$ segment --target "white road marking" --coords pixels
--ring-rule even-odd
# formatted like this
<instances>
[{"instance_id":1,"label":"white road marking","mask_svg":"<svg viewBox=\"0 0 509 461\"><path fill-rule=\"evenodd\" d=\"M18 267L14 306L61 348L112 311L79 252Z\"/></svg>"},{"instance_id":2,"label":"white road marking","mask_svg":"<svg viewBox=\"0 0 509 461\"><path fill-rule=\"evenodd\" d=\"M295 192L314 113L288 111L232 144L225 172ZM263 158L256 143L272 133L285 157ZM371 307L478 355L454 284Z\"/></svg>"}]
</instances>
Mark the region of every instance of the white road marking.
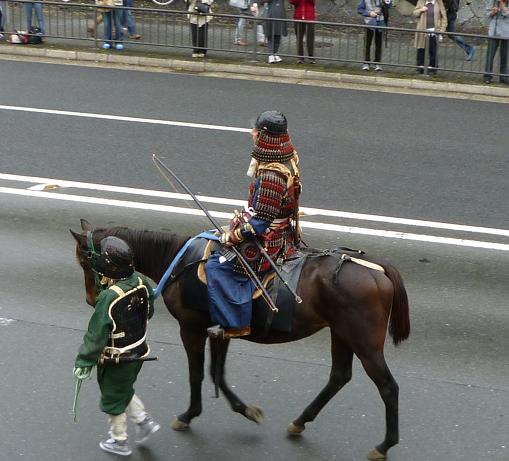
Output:
<instances>
[{"instance_id":1,"label":"white road marking","mask_svg":"<svg viewBox=\"0 0 509 461\"><path fill-rule=\"evenodd\" d=\"M488 249L502 251L509 251L509 245L500 243L442 237L436 236L382 230L313 222L301 220L300 223L303 228L310 228L330 231L335 232L368 235L389 238L402 239L427 242ZM188 208L129 201L90 197L68 194L56 193L12 188L0 187L0 193L10 194L57 200L103 205L149 210L198 216L203 216L204 214L201 210ZM231 213L220 212L211 210L210 214L215 217L227 219L231 218Z\"/></svg>"},{"instance_id":2,"label":"white road marking","mask_svg":"<svg viewBox=\"0 0 509 461\"><path fill-rule=\"evenodd\" d=\"M57 115L72 116L76 117L91 118L106 120L132 122L162 125L196 128L225 131L242 132L248 133L252 131L250 128L231 127L225 126L204 124L175 121L132 117L111 115L106 114L88 113L69 111L36 108L5 105L0 105L0 110L6 110Z\"/></svg>"},{"instance_id":3,"label":"white road marking","mask_svg":"<svg viewBox=\"0 0 509 461\"><path fill-rule=\"evenodd\" d=\"M16 322L16 320L7 318L0 318L0 326L6 326L11 324L15 322Z\"/></svg>"},{"instance_id":4,"label":"white road marking","mask_svg":"<svg viewBox=\"0 0 509 461\"><path fill-rule=\"evenodd\" d=\"M457 231L484 234L488 234L509 237L509 230L430 221L375 215L315 208L301 207L300 210L307 216L324 216L396 224ZM111 192L172 199L177 200L193 200L188 194L176 193L154 190L142 189L91 183L79 182L57 179L8 174L0 173L0 179L23 182L36 183L28 190L41 191L53 186L60 188L72 188ZM201 202L238 206L242 207L246 204L244 200L196 195Z\"/></svg>"}]
</instances>

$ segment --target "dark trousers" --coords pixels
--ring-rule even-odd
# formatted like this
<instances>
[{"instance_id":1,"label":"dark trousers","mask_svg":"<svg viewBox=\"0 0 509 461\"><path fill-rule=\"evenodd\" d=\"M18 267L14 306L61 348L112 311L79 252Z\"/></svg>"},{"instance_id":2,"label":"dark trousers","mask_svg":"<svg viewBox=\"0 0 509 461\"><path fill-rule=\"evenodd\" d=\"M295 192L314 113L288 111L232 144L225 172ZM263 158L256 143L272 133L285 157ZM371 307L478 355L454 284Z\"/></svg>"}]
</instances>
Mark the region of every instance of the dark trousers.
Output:
<instances>
[{"instance_id":1,"label":"dark trousers","mask_svg":"<svg viewBox=\"0 0 509 461\"><path fill-rule=\"evenodd\" d=\"M436 68L438 64L437 53L437 39L436 35L429 37L429 67ZM417 51L417 66L424 67L425 52L425 48L418 48Z\"/></svg>"},{"instance_id":2,"label":"dark trousers","mask_svg":"<svg viewBox=\"0 0 509 461\"><path fill-rule=\"evenodd\" d=\"M208 28L208 23L206 23L200 27L196 24L190 23L191 34L193 49L193 53L201 53L206 54L207 50Z\"/></svg>"},{"instance_id":3,"label":"dark trousers","mask_svg":"<svg viewBox=\"0 0 509 461\"><path fill-rule=\"evenodd\" d=\"M506 82L509 80L507 64L508 60L508 46L509 40L505 39L488 39L488 48L486 58L485 74L484 75L485 79L491 80L493 75L493 65L495 54L500 46L500 74L506 74L500 76L500 81Z\"/></svg>"},{"instance_id":4,"label":"dark trousers","mask_svg":"<svg viewBox=\"0 0 509 461\"><path fill-rule=\"evenodd\" d=\"M378 63L381 61L382 49L382 44L383 32L380 30L366 29L365 42L365 61L370 63L371 59L371 47L373 40L373 36L375 40L375 58L374 62Z\"/></svg>"},{"instance_id":5,"label":"dark trousers","mask_svg":"<svg viewBox=\"0 0 509 461\"><path fill-rule=\"evenodd\" d=\"M281 35L271 35L267 37L267 43L268 51L270 55L274 55L278 53L280 45L281 37Z\"/></svg>"},{"instance_id":6,"label":"dark trousers","mask_svg":"<svg viewBox=\"0 0 509 461\"><path fill-rule=\"evenodd\" d=\"M314 57L314 48L315 34L314 23L300 22L295 22L295 31L297 42L297 51L300 58L304 57L304 37L305 35L308 54L309 57Z\"/></svg>"}]
</instances>

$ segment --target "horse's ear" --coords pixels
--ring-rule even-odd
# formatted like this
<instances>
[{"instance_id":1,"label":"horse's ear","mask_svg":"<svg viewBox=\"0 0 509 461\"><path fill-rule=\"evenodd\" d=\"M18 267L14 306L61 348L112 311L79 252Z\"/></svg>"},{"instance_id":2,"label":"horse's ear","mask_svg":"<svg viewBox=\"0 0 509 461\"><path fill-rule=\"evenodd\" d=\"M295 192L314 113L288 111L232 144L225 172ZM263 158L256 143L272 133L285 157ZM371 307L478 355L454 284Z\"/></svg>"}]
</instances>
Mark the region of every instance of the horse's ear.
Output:
<instances>
[{"instance_id":1,"label":"horse's ear","mask_svg":"<svg viewBox=\"0 0 509 461\"><path fill-rule=\"evenodd\" d=\"M87 231L92 230L92 226L86 219L82 218L80 220L82 230Z\"/></svg>"},{"instance_id":2,"label":"horse's ear","mask_svg":"<svg viewBox=\"0 0 509 461\"><path fill-rule=\"evenodd\" d=\"M79 245L83 245L85 242L85 237L81 234L75 232L71 229L69 229L70 232Z\"/></svg>"}]
</instances>

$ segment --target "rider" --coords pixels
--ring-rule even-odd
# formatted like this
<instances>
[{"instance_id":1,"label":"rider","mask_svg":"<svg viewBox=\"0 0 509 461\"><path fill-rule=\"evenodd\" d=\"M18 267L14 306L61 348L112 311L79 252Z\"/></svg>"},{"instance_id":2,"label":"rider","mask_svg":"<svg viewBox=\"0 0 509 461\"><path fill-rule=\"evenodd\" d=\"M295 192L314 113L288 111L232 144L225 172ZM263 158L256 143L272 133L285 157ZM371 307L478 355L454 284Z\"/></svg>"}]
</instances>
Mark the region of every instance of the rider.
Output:
<instances>
[{"instance_id":1,"label":"rider","mask_svg":"<svg viewBox=\"0 0 509 461\"><path fill-rule=\"evenodd\" d=\"M207 330L210 337L229 338L250 335L252 297L255 287L253 281L247 276L247 272L228 247L235 245L255 272L262 275L270 269L270 265L253 242L254 237L259 241L273 260L288 258L293 254L300 239L298 221L298 200L301 189L298 166L298 155L293 146L287 130L287 119L280 111L270 110L259 114L251 133L254 143L251 160L247 174L252 180L249 190L248 207L240 213L236 212L228 227L220 237L221 247L211 255L205 266L209 298L209 307L212 321L219 324Z\"/></svg>"},{"instance_id":2,"label":"rider","mask_svg":"<svg viewBox=\"0 0 509 461\"><path fill-rule=\"evenodd\" d=\"M100 240L100 254L92 247L91 258L91 270L103 277L100 281L101 289L96 298L95 308L75 361L74 375L79 381L90 376L93 366L97 364L97 378L101 394L100 409L109 416L110 438L100 442L100 448L111 453L127 456L132 453L127 440L127 414L137 427L136 443L141 443L161 428L146 411L142 402L136 395L133 387L142 366L141 358L148 356L150 350L145 340L148 319L153 316L153 291L144 275L134 272L132 251L126 242L116 237L110 236Z\"/></svg>"}]
</instances>

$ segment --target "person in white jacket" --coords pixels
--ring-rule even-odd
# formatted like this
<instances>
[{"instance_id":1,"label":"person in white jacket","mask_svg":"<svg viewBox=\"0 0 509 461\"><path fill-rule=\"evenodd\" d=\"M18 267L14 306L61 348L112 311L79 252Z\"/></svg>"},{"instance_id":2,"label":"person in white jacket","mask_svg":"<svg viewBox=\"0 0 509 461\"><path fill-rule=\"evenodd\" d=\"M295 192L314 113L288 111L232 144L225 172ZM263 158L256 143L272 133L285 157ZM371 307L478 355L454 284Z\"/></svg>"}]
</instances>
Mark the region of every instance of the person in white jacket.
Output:
<instances>
[{"instance_id":1,"label":"person in white jacket","mask_svg":"<svg viewBox=\"0 0 509 461\"><path fill-rule=\"evenodd\" d=\"M208 24L212 19L211 14L207 14L211 12L211 6L214 0L188 0L187 3L188 16L190 23L190 27L193 49L192 58L204 58L207 52L208 32Z\"/></svg>"}]
</instances>

